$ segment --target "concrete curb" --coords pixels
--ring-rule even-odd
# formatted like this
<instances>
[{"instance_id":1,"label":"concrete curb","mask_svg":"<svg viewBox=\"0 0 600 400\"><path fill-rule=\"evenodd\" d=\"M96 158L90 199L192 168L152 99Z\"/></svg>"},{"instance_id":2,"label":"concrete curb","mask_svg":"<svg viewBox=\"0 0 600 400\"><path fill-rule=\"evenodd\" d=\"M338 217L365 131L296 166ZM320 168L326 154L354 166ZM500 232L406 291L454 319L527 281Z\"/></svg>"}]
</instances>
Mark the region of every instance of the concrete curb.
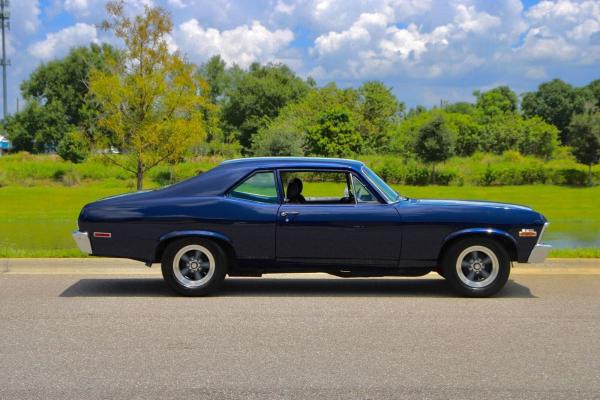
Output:
<instances>
[{"instance_id":1,"label":"concrete curb","mask_svg":"<svg viewBox=\"0 0 600 400\"><path fill-rule=\"evenodd\" d=\"M108 258L6 258L0 260L0 275L133 275L160 276L160 268L157 263L151 268L147 268L143 263L131 260ZM549 259L543 264L514 264L511 274L516 275L600 275L600 259ZM318 278L331 277L326 274L272 274L266 276L283 278L290 277L314 277Z\"/></svg>"}]
</instances>

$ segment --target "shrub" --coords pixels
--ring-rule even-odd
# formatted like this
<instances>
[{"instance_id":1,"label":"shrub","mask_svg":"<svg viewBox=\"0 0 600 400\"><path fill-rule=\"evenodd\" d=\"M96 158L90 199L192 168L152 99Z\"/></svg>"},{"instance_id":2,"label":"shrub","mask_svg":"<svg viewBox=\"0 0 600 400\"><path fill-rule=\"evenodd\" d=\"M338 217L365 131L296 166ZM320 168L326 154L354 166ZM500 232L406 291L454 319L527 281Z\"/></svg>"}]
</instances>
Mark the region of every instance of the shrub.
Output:
<instances>
[{"instance_id":1,"label":"shrub","mask_svg":"<svg viewBox=\"0 0 600 400\"><path fill-rule=\"evenodd\" d=\"M74 163L79 163L85 160L85 159L89 153L89 148L82 135L76 131L70 131L60 141L57 147L57 154L66 161L70 161Z\"/></svg>"},{"instance_id":2,"label":"shrub","mask_svg":"<svg viewBox=\"0 0 600 400\"><path fill-rule=\"evenodd\" d=\"M573 168L564 168L554 171L552 177L552 183L559 185L580 186L585 186L588 181L588 174L584 171Z\"/></svg>"},{"instance_id":3,"label":"shrub","mask_svg":"<svg viewBox=\"0 0 600 400\"><path fill-rule=\"evenodd\" d=\"M80 174L76 171L71 170L67 172L62 176L62 181L63 185L68 186L74 186L80 184L81 180L81 178Z\"/></svg>"}]
</instances>

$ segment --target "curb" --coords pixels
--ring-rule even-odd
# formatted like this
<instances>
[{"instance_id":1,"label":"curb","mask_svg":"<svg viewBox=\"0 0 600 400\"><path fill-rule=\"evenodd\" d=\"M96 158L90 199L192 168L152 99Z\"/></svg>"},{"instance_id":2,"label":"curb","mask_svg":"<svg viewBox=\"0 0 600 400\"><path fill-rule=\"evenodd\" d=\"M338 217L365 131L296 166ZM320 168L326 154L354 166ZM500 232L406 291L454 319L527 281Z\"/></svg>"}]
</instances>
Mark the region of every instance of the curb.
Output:
<instances>
[{"instance_id":1,"label":"curb","mask_svg":"<svg viewBox=\"0 0 600 400\"><path fill-rule=\"evenodd\" d=\"M158 264L154 264L152 268L147 268L142 262L124 259L104 258L6 258L0 260L0 275L127 275L160 276L160 268ZM549 259L542 264L522 264L514 263L511 274L516 275L600 275L600 259ZM268 277L314 277L323 278L332 276L322 273L301 274L269 274Z\"/></svg>"}]
</instances>

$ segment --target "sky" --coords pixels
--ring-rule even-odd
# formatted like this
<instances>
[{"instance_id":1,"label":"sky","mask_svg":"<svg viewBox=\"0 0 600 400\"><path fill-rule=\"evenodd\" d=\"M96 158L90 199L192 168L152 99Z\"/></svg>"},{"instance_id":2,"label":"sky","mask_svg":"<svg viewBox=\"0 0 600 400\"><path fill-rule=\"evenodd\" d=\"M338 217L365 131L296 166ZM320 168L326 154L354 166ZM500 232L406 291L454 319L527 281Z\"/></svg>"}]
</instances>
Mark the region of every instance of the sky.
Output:
<instances>
[{"instance_id":1,"label":"sky","mask_svg":"<svg viewBox=\"0 0 600 400\"><path fill-rule=\"evenodd\" d=\"M519 93L535 89L542 82L557 77L579 87L600 77L600 0L519 1L515 0L238 0L126 0L126 9L129 14L141 13L145 6L162 6L171 13L175 27L169 38L170 48L182 52L192 62L199 64L218 53L230 65L237 64L245 68L253 62L283 62L303 77L312 76L320 85L332 81L343 87L357 86L368 80L382 80L408 106L437 104L441 101L473 101L473 90L486 90L506 83ZM111 34L96 27L105 17L105 0L10 0L11 19L7 47L11 65L8 71L9 112L15 112L20 83L40 64L66 55L70 47L102 41L121 46Z\"/></svg>"}]
</instances>

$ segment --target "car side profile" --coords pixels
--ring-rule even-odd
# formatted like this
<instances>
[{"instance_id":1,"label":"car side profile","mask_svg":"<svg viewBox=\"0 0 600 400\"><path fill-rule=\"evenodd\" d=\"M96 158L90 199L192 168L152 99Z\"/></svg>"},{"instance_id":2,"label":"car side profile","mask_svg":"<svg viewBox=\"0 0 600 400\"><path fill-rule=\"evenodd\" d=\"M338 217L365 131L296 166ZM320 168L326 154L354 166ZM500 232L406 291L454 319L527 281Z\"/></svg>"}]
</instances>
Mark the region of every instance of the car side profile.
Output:
<instances>
[{"instance_id":1,"label":"car side profile","mask_svg":"<svg viewBox=\"0 0 600 400\"><path fill-rule=\"evenodd\" d=\"M433 271L440 273L457 292L465 296L482 297L494 295L506 284L513 262L543 262L551 247L540 242L547 224L544 216L528 207L494 202L414 199L401 196L360 161L336 159L279 157L228 160L211 170L185 181L160 189L117 196L97 201L83 207L78 220L79 230L72 235L82 251L95 256L128 258L142 261L149 265L160 261L165 282L178 293L191 296L206 295L217 290L226 276L260 276L267 273L323 272L342 277L421 276Z\"/></svg>"}]
</instances>

